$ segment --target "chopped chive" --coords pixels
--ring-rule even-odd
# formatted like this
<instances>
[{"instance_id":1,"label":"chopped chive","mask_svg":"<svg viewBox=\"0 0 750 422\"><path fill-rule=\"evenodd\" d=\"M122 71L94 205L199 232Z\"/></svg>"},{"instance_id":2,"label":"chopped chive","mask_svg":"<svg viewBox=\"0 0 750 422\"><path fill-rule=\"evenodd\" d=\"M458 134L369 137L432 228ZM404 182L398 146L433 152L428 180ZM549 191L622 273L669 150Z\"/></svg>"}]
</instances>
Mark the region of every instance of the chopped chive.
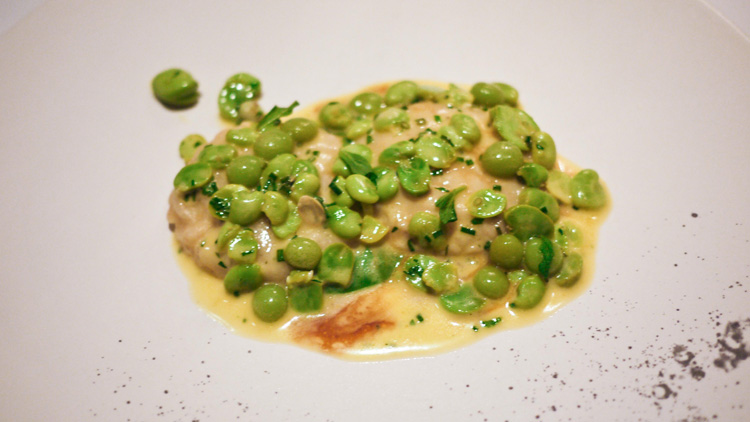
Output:
<instances>
[{"instance_id":1,"label":"chopped chive","mask_svg":"<svg viewBox=\"0 0 750 422\"><path fill-rule=\"evenodd\" d=\"M492 327L502 321L502 317L498 317L488 320L484 320L480 321L480 325L483 327Z\"/></svg>"},{"instance_id":2,"label":"chopped chive","mask_svg":"<svg viewBox=\"0 0 750 422\"><path fill-rule=\"evenodd\" d=\"M424 238L428 243L431 243L432 239L429 235L425 235Z\"/></svg>"},{"instance_id":3,"label":"chopped chive","mask_svg":"<svg viewBox=\"0 0 750 422\"><path fill-rule=\"evenodd\" d=\"M499 226L495 226L496 233L499 235L503 234L502 231L502 230Z\"/></svg>"},{"instance_id":4,"label":"chopped chive","mask_svg":"<svg viewBox=\"0 0 750 422\"><path fill-rule=\"evenodd\" d=\"M227 268L225 264L224 265L223 261L219 261L218 265L222 267L223 268Z\"/></svg>"},{"instance_id":5,"label":"chopped chive","mask_svg":"<svg viewBox=\"0 0 750 422\"><path fill-rule=\"evenodd\" d=\"M485 219L479 218L473 218L471 221L472 224L477 225L482 224L484 220Z\"/></svg>"},{"instance_id":6,"label":"chopped chive","mask_svg":"<svg viewBox=\"0 0 750 422\"><path fill-rule=\"evenodd\" d=\"M394 226L391 231L392 233L397 231L398 229L399 228Z\"/></svg>"},{"instance_id":7,"label":"chopped chive","mask_svg":"<svg viewBox=\"0 0 750 422\"><path fill-rule=\"evenodd\" d=\"M492 189L496 191L502 191L502 186L500 185L494 185Z\"/></svg>"},{"instance_id":8,"label":"chopped chive","mask_svg":"<svg viewBox=\"0 0 750 422\"><path fill-rule=\"evenodd\" d=\"M476 233L477 232L473 229L462 226L460 229L461 232L474 236Z\"/></svg>"},{"instance_id":9,"label":"chopped chive","mask_svg":"<svg viewBox=\"0 0 750 422\"><path fill-rule=\"evenodd\" d=\"M366 139L366 143L369 144L371 144L373 142L373 138L372 136L368 134Z\"/></svg>"},{"instance_id":10,"label":"chopped chive","mask_svg":"<svg viewBox=\"0 0 750 422\"><path fill-rule=\"evenodd\" d=\"M284 262L284 253L283 249L278 249L277 252L277 262Z\"/></svg>"},{"instance_id":11,"label":"chopped chive","mask_svg":"<svg viewBox=\"0 0 750 422\"><path fill-rule=\"evenodd\" d=\"M416 251L415 250L414 246L410 238L407 242L408 249L412 252Z\"/></svg>"},{"instance_id":12,"label":"chopped chive","mask_svg":"<svg viewBox=\"0 0 750 422\"><path fill-rule=\"evenodd\" d=\"M435 114L434 119L437 123L441 123L442 121L441 117L437 115L436 116Z\"/></svg>"},{"instance_id":13,"label":"chopped chive","mask_svg":"<svg viewBox=\"0 0 750 422\"><path fill-rule=\"evenodd\" d=\"M337 177L333 179L329 185L329 188L337 195L341 195L343 191L336 185L336 181L338 180L338 175Z\"/></svg>"},{"instance_id":14,"label":"chopped chive","mask_svg":"<svg viewBox=\"0 0 750 422\"><path fill-rule=\"evenodd\" d=\"M438 176L443 174L443 169L434 169L431 171L431 175L434 176Z\"/></svg>"},{"instance_id":15,"label":"chopped chive","mask_svg":"<svg viewBox=\"0 0 750 422\"><path fill-rule=\"evenodd\" d=\"M468 166L472 166L474 163L475 162L471 159L467 159L465 162L466 165Z\"/></svg>"},{"instance_id":16,"label":"chopped chive","mask_svg":"<svg viewBox=\"0 0 750 422\"><path fill-rule=\"evenodd\" d=\"M491 241L487 241L484 246L484 250L489 250L491 246Z\"/></svg>"},{"instance_id":17,"label":"chopped chive","mask_svg":"<svg viewBox=\"0 0 750 422\"><path fill-rule=\"evenodd\" d=\"M442 192L447 192L445 193L449 192L449 190L443 187L437 187L436 189Z\"/></svg>"},{"instance_id":18,"label":"chopped chive","mask_svg":"<svg viewBox=\"0 0 750 422\"><path fill-rule=\"evenodd\" d=\"M464 162L464 158L462 157L458 157L457 156L456 161L460 162Z\"/></svg>"},{"instance_id":19,"label":"chopped chive","mask_svg":"<svg viewBox=\"0 0 750 422\"><path fill-rule=\"evenodd\" d=\"M443 235L444 234L442 230L438 230L434 232L433 232L432 236L434 239L439 237Z\"/></svg>"},{"instance_id":20,"label":"chopped chive","mask_svg":"<svg viewBox=\"0 0 750 422\"><path fill-rule=\"evenodd\" d=\"M474 326L472 326L472 330L475 332L478 332L478 327Z\"/></svg>"},{"instance_id":21,"label":"chopped chive","mask_svg":"<svg viewBox=\"0 0 750 422\"><path fill-rule=\"evenodd\" d=\"M423 316L421 314L417 314L416 318L418 322L423 322L424 320Z\"/></svg>"}]
</instances>

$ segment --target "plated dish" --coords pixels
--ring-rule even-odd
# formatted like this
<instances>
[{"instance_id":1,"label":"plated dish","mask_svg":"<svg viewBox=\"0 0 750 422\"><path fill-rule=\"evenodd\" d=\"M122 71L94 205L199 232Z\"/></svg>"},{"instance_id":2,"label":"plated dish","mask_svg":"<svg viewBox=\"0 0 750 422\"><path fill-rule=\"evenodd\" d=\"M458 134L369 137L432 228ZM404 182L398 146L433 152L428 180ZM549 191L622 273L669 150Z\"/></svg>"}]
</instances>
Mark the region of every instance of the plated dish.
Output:
<instances>
[{"instance_id":1,"label":"plated dish","mask_svg":"<svg viewBox=\"0 0 750 422\"><path fill-rule=\"evenodd\" d=\"M557 155L556 143L519 105L519 94L510 84L481 82L465 88L450 84L403 81L371 86L351 95L326 100L293 115L297 103L263 113L257 103L262 91L259 79L244 73L230 77L218 98L222 117L240 125L223 131L210 142L196 133L185 138L178 149L186 165L176 174L168 217L183 265L192 280L195 300L238 332L267 339L292 342L342 357L375 359L441 351L465 344L506 327L519 327L551 313L584 290L593 271L597 229L608 209L609 197L595 170L582 170ZM156 97L169 106L193 105L197 85L184 79L187 72L168 71L158 76L172 78L178 87L172 93L154 83Z\"/></svg>"}]
</instances>

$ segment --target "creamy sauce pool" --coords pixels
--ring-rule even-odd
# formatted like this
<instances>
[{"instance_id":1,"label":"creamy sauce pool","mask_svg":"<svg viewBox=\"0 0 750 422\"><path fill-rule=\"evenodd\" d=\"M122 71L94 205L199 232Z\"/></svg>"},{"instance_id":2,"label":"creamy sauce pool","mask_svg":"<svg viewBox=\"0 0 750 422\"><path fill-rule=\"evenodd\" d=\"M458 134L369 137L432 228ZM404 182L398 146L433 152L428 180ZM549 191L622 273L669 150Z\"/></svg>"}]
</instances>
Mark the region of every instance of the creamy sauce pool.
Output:
<instances>
[{"instance_id":1,"label":"creamy sauce pool","mask_svg":"<svg viewBox=\"0 0 750 422\"><path fill-rule=\"evenodd\" d=\"M488 301L482 309L470 315L452 314L441 308L437 297L416 289L404 278L403 265L397 268L389 280L376 286L345 294L326 294L322 312L301 314L290 308L280 320L273 323L261 322L251 309L252 293L235 296L225 290L222 280L198 267L189 253L184 253L179 242L175 241L178 262L190 282L192 295L197 304L238 334L267 341L292 343L341 358L356 360L375 360L435 354L460 347L502 330L523 327L545 318L584 292L590 284L593 276L598 229L610 207L596 210L573 210L570 205L561 205L558 223L569 221L580 227L584 241L578 251L583 258L583 276L571 287L562 287L550 281L541 303L533 309L525 310L511 307L515 292L514 286L502 299ZM450 190L466 184L467 189L456 197L457 222L452 223L451 252L448 258L458 266L460 279L469 282L480 268L490 264L483 240L495 233L493 222L501 218L487 219L487 224L471 226L471 218L464 204L472 192L501 184L509 207L516 203L518 193L523 186L515 180L498 179L483 173L478 156L497 139L485 111L467 107L461 111L475 118L482 132L482 140L471 150L459 155L476 163L472 166L455 163L442 176L433 178L429 194L415 198L401 190L395 198L376 208L375 216L388 227L399 227L382 241L407 257L413 254L407 247L409 221L416 211L435 210L434 202L444 194L434 188L441 187ZM371 147L375 163L383 149L396 142L413 138L428 127L437 131L441 121L447 122L455 111L438 104L423 102L410 106L411 128L397 135L374 132ZM341 146L341 139L320 129L317 139L297 147L295 152L301 158L311 157L312 151L318 151L315 164L320 174L321 184L320 194L329 202L328 185L334 177L330 170ZM285 264L272 262L271 253L285 246L288 240L274 239L266 249L266 259L259 253L259 261L274 266L281 280L289 273ZM320 228L303 226L296 234L314 239L322 248L342 240L333 235L321 235ZM315 120L326 101L290 116ZM557 169L573 174L580 169L558 155ZM477 238L452 233L462 225L478 229ZM379 85L366 90L383 94L388 85ZM210 246L204 246L196 253L213 256ZM350 95L336 99L345 104L354 96ZM215 143L223 143L224 131L217 136ZM214 234L220 225L217 219L216 227L207 231ZM413 124L417 119L424 119L424 125Z\"/></svg>"}]
</instances>

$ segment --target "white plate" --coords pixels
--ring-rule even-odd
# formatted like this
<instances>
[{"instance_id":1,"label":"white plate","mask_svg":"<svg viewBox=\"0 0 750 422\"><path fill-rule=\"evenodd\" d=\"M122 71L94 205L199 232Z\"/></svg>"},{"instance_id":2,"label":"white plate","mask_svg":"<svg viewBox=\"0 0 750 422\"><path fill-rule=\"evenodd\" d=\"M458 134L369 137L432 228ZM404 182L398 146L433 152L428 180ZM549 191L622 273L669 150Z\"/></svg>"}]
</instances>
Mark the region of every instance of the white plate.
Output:
<instances>
[{"instance_id":1,"label":"white plate","mask_svg":"<svg viewBox=\"0 0 750 422\"><path fill-rule=\"evenodd\" d=\"M47 4L0 38L0 166L3 184L0 237L0 333L0 409L11 420L243 420L531 420L663 420L750 420L750 362L722 358L749 348L750 142L750 43L705 6L692 0L603 2L593 0L570 2L236 2L228 3L59 1ZM186 133L212 134L220 128L214 99L226 76L243 69L264 81L264 105L312 102L380 81L410 78L470 82L501 79L518 87L527 110L556 140L562 154L581 165L597 169L610 188L615 205L601 232L595 282L586 294L545 321L523 330L501 332L469 347L436 357L371 363L349 363L290 346L264 343L233 335L194 306L187 285L172 256L165 215L172 178L180 166L175 147ZM149 82L156 73L172 65L189 69L200 82L203 96L197 107L180 113L166 110L151 97ZM741 342L725 333L737 321Z\"/></svg>"}]
</instances>

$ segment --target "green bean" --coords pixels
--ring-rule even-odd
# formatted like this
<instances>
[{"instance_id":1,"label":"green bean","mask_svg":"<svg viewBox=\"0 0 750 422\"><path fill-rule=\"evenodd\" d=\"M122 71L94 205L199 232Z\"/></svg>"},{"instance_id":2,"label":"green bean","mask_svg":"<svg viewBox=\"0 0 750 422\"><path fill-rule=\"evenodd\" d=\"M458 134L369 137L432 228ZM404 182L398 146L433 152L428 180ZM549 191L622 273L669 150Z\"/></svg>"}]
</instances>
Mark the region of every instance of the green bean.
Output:
<instances>
[{"instance_id":1,"label":"green bean","mask_svg":"<svg viewBox=\"0 0 750 422\"><path fill-rule=\"evenodd\" d=\"M318 263L321 259L322 253L320 246L314 241L308 238L302 237L294 237L287 245L284 250L284 260L290 265L295 268L305 270L312 270L317 267Z\"/></svg>"},{"instance_id":2,"label":"green bean","mask_svg":"<svg viewBox=\"0 0 750 422\"><path fill-rule=\"evenodd\" d=\"M261 176L262 171L266 165L265 161L261 158L250 155L243 155L235 158L230 162L226 169L226 173L228 182L234 184L240 184L250 188L254 188L258 186Z\"/></svg>"},{"instance_id":3,"label":"green bean","mask_svg":"<svg viewBox=\"0 0 750 422\"><path fill-rule=\"evenodd\" d=\"M267 160L271 160L278 155L285 153L292 153L294 146L294 142L289 134L276 127L268 128L259 136L254 145L254 154Z\"/></svg>"},{"instance_id":4,"label":"green bean","mask_svg":"<svg viewBox=\"0 0 750 422\"><path fill-rule=\"evenodd\" d=\"M185 137L181 142L179 148L179 154L186 164L191 161L198 149L207 143L204 137L198 134L192 134Z\"/></svg>"},{"instance_id":5,"label":"green bean","mask_svg":"<svg viewBox=\"0 0 750 422\"><path fill-rule=\"evenodd\" d=\"M260 135L258 131L253 127L241 127L243 128L230 129L226 134L225 138L227 143L239 146L240 147L248 148L252 146Z\"/></svg>"},{"instance_id":6,"label":"green bean","mask_svg":"<svg viewBox=\"0 0 750 422\"><path fill-rule=\"evenodd\" d=\"M398 166L403 161L414 156L416 150L413 143L408 141L401 141L393 144L381 152L378 161L381 166Z\"/></svg>"},{"instance_id":7,"label":"green bean","mask_svg":"<svg viewBox=\"0 0 750 422\"><path fill-rule=\"evenodd\" d=\"M515 145L507 142L498 142L489 146L480 157L480 162L484 170L492 176L503 178L510 178L516 175L517 171L523 164L523 154L519 148Z\"/></svg>"},{"instance_id":8,"label":"green bean","mask_svg":"<svg viewBox=\"0 0 750 422\"><path fill-rule=\"evenodd\" d=\"M568 174L558 170L553 170L549 172L547 187L548 192L561 202L568 205L572 204L572 200L570 184L572 179Z\"/></svg>"},{"instance_id":9,"label":"green bean","mask_svg":"<svg viewBox=\"0 0 750 422\"><path fill-rule=\"evenodd\" d=\"M378 202L379 198L375 185L371 180L364 176L359 174L352 174L346 178L346 189L350 196L355 200L365 204L373 204Z\"/></svg>"},{"instance_id":10,"label":"green bean","mask_svg":"<svg viewBox=\"0 0 750 422\"><path fill-rule=\"evenodd\" d=\"M467 204L468 211L473 217L480 218L490 218L495 217L501 214L505 208L507 201L504 195L489 189L484 189L478 191L471 195Z\"/></svg>"},{"instance_id":11,"label":"green bean","mask_svg":"<svg viewBox=\"0 0 750 422\"><path fill-rule=\"evenodd\" d=\"M451 313L464 314L470 314L477 311L483 307L485 303L485 300L476 296L469 285L465 284L457 292L444 294L440 296L440 302L442 307Z\"/></svg>"},{"instance_id":12,"label":"green bean","mask_svg":"<svg viewBox=\"0 0 750 422\"><path fill-rule=\"evenodd\" d=\"M335 205L326 207L326 213L329 228L337 235L345 239L351 239L360 235L361 231L362 218L358 213L353 211L348 208Z\"/></svg>"},{"instance_id":13,"label":"green bean","mask_svg":"<svg viewBox=\"0 0 750 422\"><path fill-rule=\"evenodd\" d=\"M514 107L517 107L519 95L517 90L513 86L503 83L499 83L497 82L492 84L500 88L503 93L503 102L507 105Z\"/></svg>"},{"instance_id":14,"label":"green bean","mask_svg":"<svg viewBox=\"0 0 750 422\"><path fill-rule=\"evenodd\" d=\"M338 102L331 102L322 108L319 114L319 120L326 129L335 131L344 129L351 124L353 120L353 116L346 106Z\"/></svg>"},{"instance_id":15,"label":"green bean","mask_svg":"<svg viewBox=\"0 0 750 422\"><path fill-rule=\"evenodd\" d=\"M181 69L172 68L164 71L156 75L152 81L152 89L155 96L163 105L172 108L184 108L192 106L196 104L199 97L198 88L198 84L191 74Z\"/></svg>"},{"instance_id":16,"label":"green bean","mask_svg":"<svg viewBox=\"0 0 750 422\"><path fill-rule=\"evenodd\" d=\"M457 268L453 263L447 262L438 262L426 269L422 276L424 284L433 292L437 294L440 294L457 290L459 286L459 282Z\"/></svg>"},{"instance_id":17,"label":"green bean","mask_svg":"<svg viewBox=\"0 0 750 422\"><path fill-rule=\"evenodd\" d=\"M340 176L336 176L329 185L332 192L332 198L335 203L340 206L345 207L352 207L354 204L354 200L349 194L346 188L346 179Z\"/></svg>"},{"instance_id":18,"label":"green bean","mask_svg":"<svg viewBox=\"0 0 750 422\"><path fill-rule=\"evenodd\" d=\"M311 173L304 173L296 178L291 188L289 197L296 202L303 196L312 196L316 195L320 187L320 181L319 177Z\"/></svg>"},{"instance_id":19,"label":"green bean","mask_svg":"<svg viewBox=\"0 0 750 422\"><path fill-rule=\"evenodd\" d=\"M470 93L473 95L473 103L479 106L488 108L500 104L504 103L504 93L502 89L496 85L482 82L478 82L472 86Z\"/></svg>"},{"instance_id":20,"label":"green bean","mask_svg":"<svg viewBox=\"0 0 750 422\"><path fill-rule=\"evenodd\" d=\"M187 192L204 186L210 182L213 178L213 171L210 165L205 163L195 163L187 165L180 170L174 178L173 184L176 189L181 192Z\"/></svg>"},{"instance_id":21,"label":"green bean","mask_svg":"<svg viewBox=\"0 0 750 422\"><path fill-rule=\"evenodd\" d=\"M322 285L319 283L311 283L304 285L295 285L289 287L289 302L292 308L298 312L306 313L309 312L318 311L322 308L324 299Z\"/></svg>"},{"instance_id":22,"label":"green bean","mask_svg":"<svg viewBox=\"0 0 750 422\"><path fill-rule=\"evenodd\" d=\"M265 198L262 192L254 191L250 191L246 189L242 189L233 193L228 218L230 222L245 226L252 224L260 217L262 208Z\"/></svg>"},{"instance_id":23,"label":"green bean","mask_svg":"<svg viewBox=\"0 0 750 422\"><path fill-rule=\"evenodd\" d=\"M556 199L548 193L536 188L527 187L527 188L522 189L518 197L518 203L533 206L539 209L550 218L553 222L558 220L560 214L559 205Z\"/></svg>"},{"instance_id":24,"label":"green bean","mask_svg":"<svg viewBox=\"0 0 750 422\"><path fill-rule=\"evenodd\" d=\"M226 221L220 229L215 243L218 250L223 251L226 247L229 241L233 239L242 229L239 225Z\"/></svg>"},{"instance_id":25,"label":"green bean","mask_svg":"<svg viewBox=\"0 0 750 422\"><path fill-rule=\"evenodd\" d=\"M379 113L374 120L374 130L381 132L390 130L394 130L400 132L409 128L410 126L410 118L407 111L396 107L388 107Z\"/></svg>"},{"instance_id":26,"label":"green bean","mask_svg":"<svg viewBox=\"0 0 750 422\"><path fill-rule=\"evenodd\" d=\"M301 225L302 221L298 208L290 199L288 202L289 213L287 219L281 224L272 226L273 233L280 239L285 239L294 235Z\"/></svg>"},{"instance_id":27,"label":"green bean","mask_svg":"<svg viewBox=\"0 0 750 422\"><path fill-rule=\"evenodd\" d=\"M261 320L265 322L273 322L278 320L286 313L288 306L288 300L285 288L277 284L269 283L261 286L254 292L252 303L252 307L255 315Z\"/></svg>"},{"instance_id":28,"label":"green bean","mask_svg":"<svg viewBox=\"0 0 750 422\"><path fill-rule=\"evenodd\" d=\"M237 156L237 151L230 145L218 145L210 144L205 146L199 155L198 160L200 162L207 163L215 169L221 169L226 168L233 158Z\"/></svg>"},{"instance_id":29,"label":"green bean","mask_svg":"<svg viewBox=\"0 0 750 422\"><path fill-rule=\"evenodd\" d=\"M376 218L369 216L364 216L362 220L362 230L360 236L360 241L366 244L375 244L384 238L388 232L388 228L378 220Z\"/></svg>"},{"instance_id":30,"label":"green bean","mask_svg":"<svg viewBox=\"0 0 750 422\"><path fill-rule=\"evenodd\" d=\"M270 221L272 226L283 224L287 219L290 213L288 200L284 196L277 192L271 191L264 192L264 201L261 209L262 211Z\"/></svg>"},{"instance_id":31,"label":"green bean","mask_svg":"<svg viewBox=\"0 0 750 422\"><path fill-rule=\"evenodd\" d=\"M346 139L355 140L366 135L371 132L373 128L373 124L372 120L366 119L358 119L353 122L345 129L344 135Z\"/></svg>"},{"instance_id":32,"label":"green bean","mask_svg":"<svg viewBox=\"0 0 750 422\"><path fill-rule=\"evenodd\" d=\"M280 129L288 134L296 144L302 144L310 141L316 137L318 133L318 125L313 121L309 119L299 117L290 119L281 124Z\"/></svg>"},{"instance_id":33,"label":"green bean","mask_svg":"<svg viewBox=\"0 0 750 422\"><path fill-rule=\"evenodd\" d=\"M473 279L474 288L481 294L486 297L492 299L497 299L506 295L509 289L509 282L506 273L498 268L493 266L485 266L477 272Z\"/></svg>"},{"instance_id":34,"label":"green bean","mask_svg":"<svg viewBox=\"0 0 750 422\"><path fill-rule=\"evenodd\" d=\"M527 143L533 133L539 130L539 128L532 118L522 110L505 105L499 105L491 110L492 121L495 128L502 139L516 146L523 152L529 151L529 146Z\"/></svg>"},{"instance_id":35,"label":"green bean","mask_svg":"<svg viewBox=\"0 0 750 422\"><path fill-rule=\"evenodd\" d=\"M368 116L376 114L384 107L384 102L383 97L375 93L367 92L356 95L350 102L349 107L357 113Z\"/></svg>"},{"instance_id":36,"label":"green bean","mask_svg":"<svg viewBox=\"0 0 750 422\"><path fill-rule=\"evenodd\" d=\"M550 135L542 131L538 131L531 134L530 139L532 158L533 162L541 165L548 169L552 169L556 163L556 147L554 141Z\"/></svg>"},{"instance_id":37,"label":"green bean","mask_svg":"<svg viewBox=\"0 0 750 422\"><path fill-rule=\"evenodd\" d=\"M381 202L386 201L394 197L398 193L400 186L398 177L395 171L385 167L377 167L373 169L373 173L375 176L375 181L376 191Z\"/></svg>"},{"instance_id":38,"label":"green bean","mask_svg":"<svg viewBox=\"0 0 750 422\"><path fill-rule=\"evenodd\" d=\"M501 234L494 239L490 245L489 256L491 261L503 268L509 270L517 268L522 264L524 248L520 240L516 237L510 234Z\"/></svg>"},{"instance_id":39,"label":"green bean","mask_svg":"<svg viewBox=\"0 0 750 422\"><path fill-rule=\"evenodd\" d=\"M420 196L426 194L430 189L429 183L431 179L430 169L425 160L417 157L413 157L407 162L401 162L397 170L397 174L401 185L406 192L414 196Z\"/></svg>"},{"instance_id":40,"label":"green bean","mask_svg":"<svg viewBox=\"0 0 750 422\"><path fill-rule=\"evenodd\" d=\"M563 256L562 252L559 246L545 237L533 237L526 242L524 250L525 262L527 268L532 272L540 275L546 279L555 274L560 268L562 264Z\"/></svg>"},{"instance_id":41,"label":"green bean","mask_svg":"<svg viewBox=\"0 0 750 422\"><path fill-rule=\"evenodd\" d=\"M554 240L560 247L564 253L569 254L581 248L583 244L583 235L580 229L576 225L571 222L566 221L557 224L554 229Z\"/></svg>"},{"instance_id":42,"label":"green bean","mask_svg":"<svg viewBox=\"0 0 750 422\"><path fill-rule=\"evenodd\" d=\"M240 118L239 114L241 105L248 101L255 100L261 96L261 82L255 77L247 73L238 73L228 78L219 94L218 100L219 110L222 117L228 120L234 121L238 121Z\"/></svg>"},{"instance_id":43,"label":"green bean","mask_svg":"<svg viewBox=\"0 0 750 422\"><path fill-rule=\"evenodd\" d=\"M607 201L606 193L599 181L599 177L596 171L589 169L585 169L577 173L572 179L570 185L572 197L572 202L575 207L582 208L594 209L603 207Z\"/></svg>"},{"instance_id":44,"label":"green bean","mask_svg":"<svg viewBox=\"0 0 750 422\"><path fill-rule=\"evenodd\" d=\"M520 204L510 208L504 212L504 218L507 224L512 230L512 234L524 241L535 236L550 236L553 230L554 224L550 217L537 208L529 205Z\"/></svg>"},{"instance_id":45,"label":"green bean","mask_svg":"<svg viewBox=\"0 0 750 422\"><path fill-rule=\"evenodd\" d=\"M574 252L564 257L561 268L554 278L555 282L562 287L568 287L573 285L579 280L583 270L583 258L579 253Z\"/></svg>"},{"instance_id":46,"label":"green bean","mask_svg":"<svg viewBox=\"0 0 750 422\"><path fill-rule=\"evenodd\" d=\"M415 157L425 160L430 167L437 168L448 168L456 158L455 152L452 146L444 140L436 136L427 135L419 138L415 144Z\"/></svg>"},{"instance_id":47,"label":"green bean","mask_svg":"<svg viewBox=\"0 0 750 422\"><path fill-rule=\"evenodd\" d=\"M414 214L410 221L408 228L409 235L417 239L420 246L424 248L430 248L435 250L442 251L447 244L447 237L441 231L440 217L434 214L426 211L421 211Z\"/></svg>"},{"instance_id":48,"label":"green bean","mask_svg":"<svg viewBox=\"0 0 750 422\"><path fill-rule=\"evenodd\" d=\"M436 259L428 255L417 254L409 258L404 264L404 273L407 280L412 286L427 293L427 288L423 280L424 272L432 266L438 263Z\"/></svg>"},{"instance_id":49,"label":"green bean","mask_svg":"<svg viewBox=\"0 0 750 422\"><path fill-rule=\"evenodd\" d=\"M543 298L546 291L546 284L538 275L530 275L521 280L517 287L516 297L510 306L515 308L528 309L532 308L539 304Z\"/></svg>"},{"instance_id":50,"label":"green bean","mask_svg":"<svg viewBox=\"0 0 750 422\"><path fill-rule=\"evenodd\" d=\"M263 190L276 190L281 186L283 182L288 181L292 174L293 167L297 160L293 154L287 153L276 155L272 160L270 160L261 174L260 181L260 188Z\"/></svg>"},{"instance_id":51,"label":"green bean","mask_svg":"<svg viewBox=\"0 0 750 422\"><path fill-rule=\"evenodd\" d=\"M521 166L517 172L518 175L528 187L537 188L541 187L547 181L549 173L544 166L534 163L526 163Z\"/></svg>"},{"instance_id":52,"label":"green bean","mask_svg":"<svg viewBox=\"0 0 750 422\"><path fill-rule=\"evenodd\" d=\"M343 243L335 243L330 245L323 251L321 259L318 265L317 273L318 277L323 283L336 285L345 288L350 285L352 273L354 266L354 255L351 249Z\"/></svg>"},{"instance_id":53,"label":"green bean","mask_svg":"<svg viewBox=\"0 0 750 422\"><path fill-rule=\"evenodd\" d=\"M228 244L228 256L235 262L239 264L251 264L256 261L259 248L259 245L254 236L252 231L246 229L240 231Z\"/></svg>"},{"instance_id":54,"label":"green bean","mask_svg":"<svg viewBox=\"0 0 750 422\"><path fill-rule=\"evenodd\" d=\"M385 96L385 102L387 106L399 106L408 105L414 102L417 98L417 93L419 88L417 84L411 81L401 81L389 87Z\"/></svg>"},{"instance_id":55,"label":"green bean","mask_svg":"<svg viewBox=\"0 0 750 422\"><path fill-rule=\"evenodd\" d=\"M256 264L252 264L250 265L236 265L229 269L224 279L224 287L227 292L236 295L245 292L249 292L257 289L263 282L260 265Z\"/></svg>"}]
</instances>

